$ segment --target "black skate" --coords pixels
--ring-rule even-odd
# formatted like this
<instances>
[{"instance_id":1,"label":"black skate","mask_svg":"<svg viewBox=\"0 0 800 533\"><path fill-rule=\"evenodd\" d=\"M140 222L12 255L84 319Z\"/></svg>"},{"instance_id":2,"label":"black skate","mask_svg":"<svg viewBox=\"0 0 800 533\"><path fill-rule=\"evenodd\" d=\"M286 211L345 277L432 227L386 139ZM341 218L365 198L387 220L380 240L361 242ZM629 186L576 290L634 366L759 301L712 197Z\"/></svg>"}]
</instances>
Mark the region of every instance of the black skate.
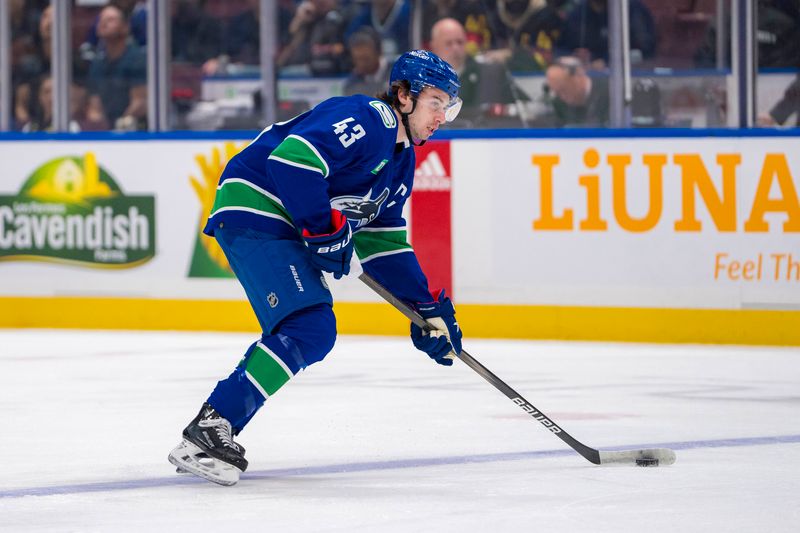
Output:
<instances>
[{"instance_id":1,"label":"black skate","mask_svg":"<svg viewBox=\"0 0 800 533\"><path fill-rule=\"evenodd\" d=\"M206 453L201 451L195 455L195 458L202 463L209 467L213 467L213 459L209 457ZM176 466L176 473L181 474L186 474L191 473L180 466ZM239 447L239 448L243 457L246 453L245 447L240 444L236 443Z\"/></svg>"},{"instance_id":2,"label":"black skate","mask_svg":"<svg viewBox=\"0 0 800 533\"><path fill-rule=\"evenodd\" d=\"M204 464L208 467L213 467L213 459L208 456L205 452L200 452L195 455L195 457L198 461ZM189 471L180 466L176 466L176 473L181 474L189 474ZM246 451L242 445L237 443L244 457Z\"/></svg>"},{"instance_id":3,"label":"black skate","mask_svg":"<svg viewBox=\"0 0 800 533\"><path fill-rule=\"evenodd\" d=\"M186 471L222 485L234 485L239 479L240 474L246 470L248 463L244 458L244 448L233 441L230 422L218 414L209 404L205 403L198 414L183 431L183 440L169 455L168 460L177 467L179 472Z\"/></svg>"}]
</instances>

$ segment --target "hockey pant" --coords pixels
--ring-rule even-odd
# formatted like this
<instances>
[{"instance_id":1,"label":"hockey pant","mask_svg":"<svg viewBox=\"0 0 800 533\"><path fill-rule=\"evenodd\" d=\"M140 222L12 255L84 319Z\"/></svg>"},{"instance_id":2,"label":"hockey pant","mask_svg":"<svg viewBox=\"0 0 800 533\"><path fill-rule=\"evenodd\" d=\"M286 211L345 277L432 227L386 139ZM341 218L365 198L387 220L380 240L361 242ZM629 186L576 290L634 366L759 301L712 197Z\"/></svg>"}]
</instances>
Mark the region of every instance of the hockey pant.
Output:
<instances>
[{"instance_id":1,"label":"hockey pant","mask_svg":"<svg viewBox=\"0 0 800 533\"><path fill-rule=\"evenodd\" d=\"M302 369L323 359L332 348L336 338L336 325L332 307L332 299L321 272L310 263L307 250L302 241L278 237L251 229L233 228L217 228L215 235L237 277L242 285L257 316L263 332L261 339L251 345L231 375L217 384L208 401L221 415L230 421L235 435L241 431L269 396L274 394Z\"/></svg>"}]
</instances>

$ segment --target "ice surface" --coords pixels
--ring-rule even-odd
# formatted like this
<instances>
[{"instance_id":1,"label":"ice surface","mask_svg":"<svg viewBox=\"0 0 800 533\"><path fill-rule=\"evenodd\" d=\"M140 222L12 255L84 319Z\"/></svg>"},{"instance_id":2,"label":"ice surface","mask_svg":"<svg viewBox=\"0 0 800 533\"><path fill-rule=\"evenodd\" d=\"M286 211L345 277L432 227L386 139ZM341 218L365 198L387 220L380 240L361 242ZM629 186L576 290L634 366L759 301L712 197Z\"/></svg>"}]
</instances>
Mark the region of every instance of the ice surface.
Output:
<instances>
[{"instance_id":1,"label":"ice surface","mask_svg":"<svg viewBox=\"0 0 800 533\"><path fill-rule=\"evenodd\" d=\"M254 337L238 334L0 330L0 455L0 531L140 532L145 531L317 532L506 531L622 532L797 531L800 520L800 350L791 348L730 347L464 340L470 353L581 442L598 449L669 446L679 454L675 466L654 468L595 466L583 459L466 366L438 367L403 338L342 337L327 359L299 374L265 406L238 439L246 447L250 467L236 487L222 487L175 472L165 458L218 379L225 378Z\"/></svg>"}]
</instances>

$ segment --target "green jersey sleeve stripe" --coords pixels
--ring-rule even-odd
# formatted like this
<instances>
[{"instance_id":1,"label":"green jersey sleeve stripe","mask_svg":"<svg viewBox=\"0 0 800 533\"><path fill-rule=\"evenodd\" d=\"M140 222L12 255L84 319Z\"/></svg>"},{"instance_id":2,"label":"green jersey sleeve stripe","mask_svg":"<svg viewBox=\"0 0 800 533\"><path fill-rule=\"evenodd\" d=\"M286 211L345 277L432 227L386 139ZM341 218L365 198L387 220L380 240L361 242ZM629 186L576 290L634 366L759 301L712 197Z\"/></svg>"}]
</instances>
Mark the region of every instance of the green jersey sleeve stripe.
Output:
<instances>
[{"instance_id":1,"label":"green jersey sleeve stripe","mask_svg":"<svg viewBox=\"0 0 800 533\"><path fill-rule=\"evenodd\" d=\"M314 172L317 172L324 176L323 171L318 168L293 161L276 156L273 154L268 157L268 159L280 162L281 163L298 168L300 168Z\"/></svg>"},{"instance_id":2,"label":"green jersey sleeve stripe","mask_svg":"<svg viewBox=\"0 0 800 533\"><path fill-rule=\"evenodd\" d=\"M217 187L217 191L221 189L227 185L237 184L241 184L252 189L257 192L267 197L274 202L280 206L283 207L281 200L276 196L268 191L249 181L239 178L231 178L227 179Z\"/></svg>"},{"instance_id":3,"label":"green jersey sleeve stripe","mask_svg":"<svg viewBox=\"0 0 800 533\"><path fill-rule=\"evenodd\" d=\"M226 207L223 207L211 213L210 218L222 212L237 211L247 212L249 213L279 220L296 229L293 223L282 216L274 213L264 211L246 207L236 206L230 206Z\"/></svg>"},{"instance_id":4,"label":"green jersey sleeve stripe","mask_svg":"<svg viewBox=\"0 0 800 533\"><path fill-rule=\"evenodd\" d=\"M248 182L237 179L232 179L224 181L218 189L212 209L211 217L222 211L239 210L247 211L270 217L280 219L293 226L292 218L277 198Z\"/></svg>"},{"instance_id":5,"label":"green jersey sleeve stripe","mask_svg":"<svg viewBox=\"0 0 800 533\"><path fill-rule=\"evenodd\" d=\"M321 155L314 145L304 138L300 136L294 134L290 134L287 138L295 139L301 142L309 148L323 166L323 175L326 179L330 172L328 164L325 160Z\"/></svg>"},{"instance_id":6,"label":"green jersey sleeve stripe","mask_svg":"<svg viewBox=\"0 0 800 533\"><path fill-rule=\"evenodd\" d=\"M297 167L318 172L327 178L329 174L329 167L318 151L312 144L302 137L293 134L288 136L274 149L269 158L277 161Z\"/></svg>"},{"instance_id":7,"label":"green jersey sleeve stripe","mask_svg":"<svg viewBox=\"0 0 800 533\"><path fill-rule=\"evenodd\" d=\"M366 256L362 258L360 256L359 259L360 263L364 264L374 259L402 253L408 253L413 252L413 249L409 247L409 248L390 251L381 252Z\"/></svg>"},{"instance_id":8,"label":"green jersey sleeve stripe","mask_svg":"<svg viewBox=\"0 0 800 533\"><path fill-rule=\"evenodd\" d=\"M407 234L405 230L396 230L394 231L368 232L360 231L353 235L356 252L359 259L363 261L373 257L377 254L395 253L413 250L407 240Z\"/></svg>"}]
</instances>

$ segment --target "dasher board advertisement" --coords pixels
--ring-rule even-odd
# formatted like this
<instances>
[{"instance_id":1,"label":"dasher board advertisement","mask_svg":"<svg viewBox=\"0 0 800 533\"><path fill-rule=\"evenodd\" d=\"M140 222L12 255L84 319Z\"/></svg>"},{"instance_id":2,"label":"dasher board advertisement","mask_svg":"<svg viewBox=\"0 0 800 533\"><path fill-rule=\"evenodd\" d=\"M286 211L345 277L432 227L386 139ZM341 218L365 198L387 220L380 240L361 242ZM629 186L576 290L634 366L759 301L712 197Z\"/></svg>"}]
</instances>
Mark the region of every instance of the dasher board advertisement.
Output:
<instances>
[{"instance_id":1,"label":"dasher board advertisement","mask_svg":"<svg viewBox=\"0 0 800 533\"><path fill-rule=\"evenodd\" d=\"M608 139L461 140L452 142L454 283L460 297L466 301L521 304L741 309L745 308L800 309L800 152L795 138Z\"/></svg>"}]
</instances>

